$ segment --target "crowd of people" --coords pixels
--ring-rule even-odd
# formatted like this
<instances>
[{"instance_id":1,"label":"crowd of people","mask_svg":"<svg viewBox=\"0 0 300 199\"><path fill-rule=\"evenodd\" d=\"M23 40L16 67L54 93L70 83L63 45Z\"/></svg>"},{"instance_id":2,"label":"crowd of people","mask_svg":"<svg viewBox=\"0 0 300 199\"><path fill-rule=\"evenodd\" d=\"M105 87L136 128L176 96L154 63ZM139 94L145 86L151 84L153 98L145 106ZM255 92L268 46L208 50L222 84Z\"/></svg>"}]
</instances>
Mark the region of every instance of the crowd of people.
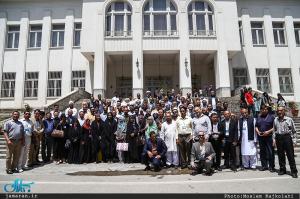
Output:
<instances>
[{"instance_id":1,"label":"crowd of people","mask_svg":"<svg viewBox=\"0 0 300 199\"><path fill-rule=\"evenodd\" d=\"M259 109L257 109L255 96L250 88L241 91L241 101L240 114L231 113L226 102L222 103L216 95L214 90L210 90L207 97L199 96L194 98L188 93L186 97L173 91L167 92L160 90L158 95L152 96L148 90L143 99L139 93L135 98L127 98L123 99L116 94L112 99L106 99L99 95L95 99L92 95L90 100L82 102L82 108L78 111L71 100L67 109L63 111L55 104L51 112L45 112L37 109L32 112L27 106L24 113L24 118L20 120L20 114L17 110L12 113L12 118L4 124L3 132L7 143L6 170L8 174L22 172L42 163L48 163L53 161L58 165L63 163L76 164L98 163L103 162L142 163L146 165L145 170L151 170L158 171L165 167L174 167L179 169L190 168L192 176L201 173L210 176L215 172L224 169L230 169L235 172L239 169L257 169L257 143L259 144L260 150L261 171L275 172L275 156L274 149L276 145L279 162L279 175L286 175L285 153L289 162L292 177L298 177L294 156L294 147L296 132L292 118L285 116L285 110L284 103L280 102L275 115L270 107L269 98L264 94L260 99ZM222 154L224 154L224 164L221 166ZM38 158L41 151L42 161Z\"/></svg>"}]
</instances>

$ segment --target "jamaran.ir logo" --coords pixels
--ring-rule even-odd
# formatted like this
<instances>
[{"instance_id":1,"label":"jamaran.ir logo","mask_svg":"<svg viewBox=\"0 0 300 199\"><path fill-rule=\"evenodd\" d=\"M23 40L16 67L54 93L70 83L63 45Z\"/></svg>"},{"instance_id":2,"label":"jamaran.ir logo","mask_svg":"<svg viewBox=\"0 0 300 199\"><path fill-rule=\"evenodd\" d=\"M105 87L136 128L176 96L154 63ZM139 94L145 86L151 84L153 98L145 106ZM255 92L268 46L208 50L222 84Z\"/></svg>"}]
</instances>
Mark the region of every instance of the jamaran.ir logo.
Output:
<instances>
[{"instance_id":1,"label":"jamaran.ir logo","mask_svg":"<svg viewBox=\"0 0 300 199\"><path fill-rule=\"evenodd\" d=\"M27 193L31 192L31 186L32 184L33 186L34 182L28 182L26 183L21 179L18 178L16 179L10 184L5 184L4 187L4 192L12 193L13 192L19 193L20 192L24 193L25 192L29 192Z\"/></svg>"}]
</instances>

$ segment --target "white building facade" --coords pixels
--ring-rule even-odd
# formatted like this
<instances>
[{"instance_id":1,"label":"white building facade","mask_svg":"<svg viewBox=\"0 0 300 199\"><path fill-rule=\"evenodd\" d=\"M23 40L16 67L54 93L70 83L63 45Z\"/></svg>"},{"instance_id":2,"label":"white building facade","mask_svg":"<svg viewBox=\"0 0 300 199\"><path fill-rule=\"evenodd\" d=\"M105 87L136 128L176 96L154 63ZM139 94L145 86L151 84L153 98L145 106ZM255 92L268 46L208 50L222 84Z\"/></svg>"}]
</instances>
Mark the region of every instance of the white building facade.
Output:
<instances>
[{"instance_id":1,"label":"white building facade","mask_svg":"<svg viewBox=\"0 0 300 199\"><path fill-rule=\"evenodd\" d=\"M149 0L66 0L59 1L34 0L0 0L0 66L1 88L0 108L21 108L25 102L34 107L40 107L78 88L82 88L95 95L101 94L107 97L112 97L115 91L124 96L141 94L148 90L152 92L160 88L181 90L183 94L212 85L217 89L217 95L227 97L231 95L231 91L245 84L250 84L253 88L273 94L282 93L285 98L300 102L300 1L296 0Z\"/></svg>"}]
</instances>

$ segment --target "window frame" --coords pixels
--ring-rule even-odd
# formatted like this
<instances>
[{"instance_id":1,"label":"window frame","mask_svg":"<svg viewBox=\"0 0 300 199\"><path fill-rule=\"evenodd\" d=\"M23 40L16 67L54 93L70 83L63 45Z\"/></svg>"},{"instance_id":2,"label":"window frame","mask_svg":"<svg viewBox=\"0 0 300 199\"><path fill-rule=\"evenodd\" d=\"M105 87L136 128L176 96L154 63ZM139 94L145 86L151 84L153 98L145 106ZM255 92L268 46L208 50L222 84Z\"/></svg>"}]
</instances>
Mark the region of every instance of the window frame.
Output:
<instances>
[{"instance_id":1,"label":"window frame","mask_svg":"<svg viewBox=\"0 0 300 199\"><path fill-rule=\"evenodd\" d=\"M132 8L129 2L121 1L116 1L109 4L106 10L105 19L105 37L107 38L114 37L118 38L127 37L131 38L132 36ZM123 22L123 30L115 31L116 27L116 16L122 16ZM123 10L116 10L115 5L118 3L123 3ZM109 23L108 21L108 16L110 21Z\"/></svg>"},{"instance_id":2,"label":"window frame","mask_svg":"<svg viewBox=\"0 0 300 199\"><path fill-rule=\"evenodd\" d=\"M15 97L16 79L16 72L5 72L3 73L2 74L1 91L1 98L5 98L5 99L9 98L13 98ZM8 76L13 76L13 78L5 78L6 74ZM4 88L4 87L6 84L3 83L8 83L8 88ZM4 96L4 92L7 91L8 91L8 94Z\"/></svg>"},{"instance_id":3,"label":"window frame","mask_svg":"<svg viewBox=\"0 0 300 199\"><path fill-rule=\"evenodd\" d=\"M295 35L296 45L298 47L300 47L300 26L300 22L294 22L294 31ZM298 35L298 43L297 40L297 33ZM298 25L299 27L295 27Z\"/></svg>"},{"instance_id":4,"label":"window frame","mask_svg":"<svg viewBox=\"0 0 300 199\"><path fill-rule=\"evenodd\" d=\"M283 47L287 46L287 40L286 29L285 22L275 21L272 22L273 34L275 47ZM284 37L284 43L281 43L280 32L283 31ZM282 28L274 28L274 24L281 24L282 26ZM277 45L275 38L276 37L277 37L278 43ZM276 31L276 36L275 34Z\"/></svg>"},{"instance_id":5,"label":"window frame","mask_svg":"<svg viewBox=\"0 0 300 199\"><path fill-rule=\"evenodd\" d=\"M272 91L270 76L270 69L268 68L256 68L256 75L257 89L268 93L271 93ZM261 87L261 84L258 84L260 78L260 83L262 78L263 80L263 78L267 78L268 86L268 88L266 89L263 87ZM266 71L267 73L268 74L264 73ZM264 69L265 71L263 71Z\"/></svg>"},{"instance_id":6,"label":"window frame","mask_svg":"<svg viewBox=\"0 0 300 199\"><path fill-rule=\"evenodd\" d=\"M41 24L30 24L29 30L28 41L28 48L31 49L40 49L42 44L42 31L43 25ZM31 34L34 34L34 46L31 46ZM39 30L32 30L30 29L34 26L39 26L42 28ZM40 33L41 34L40 39L41 39L40 42L40 46L37 46L38 40L37 42L38 38L38 33Z\"/></svg>"},{"instance_id":7,"label":"window frame","mask_svg":"<svg viewBox=\"0 0 300 199\"><path fill-rule=\"evenodd\" d=\"M19 48L20 36L20 25L7 25L6 43L5 47L6 49L17 50ZM12 47L10 47L8 46L9 42L9 35L11 34L13 35L12 40ZM8 30L12 27L18 27L18 30ZM18 41L17 43L17 47L16 45L16 41ZM16 34L18 34L17 38L16 35Z\"/></svg>"},{"instance_id":8,"label":"window frame","mask_svg":"<svg viewBox=\"0 0 300 199\"><path fill-rule=\"evenodd\" d=\"M73 41L73 47L77 47L77 48L81 46L81 39L82 23L80 22L75 22L74 25ZM78 44L77 46L76 37L76 33L80 34L79 35L79 39ZM77 25L80 25L80 28L77 28Z\"/></svg>"},{"instance_id":9,"label":"window frame","mask_svg":"<svg viewBox=\"0 0 300 199\"><path fill-rule=\"evenodd\" d=\"M27 72L25 73L24 90L24 98L37 98L38 96L38 88L39 84L38 86L39 78L39 72ZM31 82L31 87L27 87L27 82ZM29 96L27 95L26 90L31 94ZM35 92L36 90L36 94L35 96ZM34 77L35 76L37 77Z\"/></svg>"},{"instance_id":10,"label":"window frame","mask_svg":"<svg viewBox=\"0 0 300 199\"><path fill-rule=\"evenodd\" d=\"M85 89L86 83L85 79L86 77L86 71L84 70L75 70L77 71L72 71L72 76L71 87L71 91L75 90L75 88L82 89L86 90ZM81 87L81 81L84 80L84 87ZM74 81L76 81L79 86L75 87L74 85ZM80 77L74 77L75 72L76 73L80 73L79 74L78 76ZM83 76L80 76L80 74L83 74Z\"/></svg>"},{"instance_id":11,"label":"window frame","mask_svg":"<svg viewBox=\"0 0 300 199\"><path fill-rule=\"evenodd\" d=\"M56 98L61 97L62 93L62 71L50 71L48 72L47 89L47 97L50 98ZM50 81L51 81L55 82L53 84L53 88L48 87L50 86ZM55 74L52 76L59 76L61 77L50 78L51 75L49 74ZM50 95L50 90L52 89L53 91L53 95ZM60 83L60 88L57 87L59 81ZM59 92L60 90L60 94Z\"/></svg>"},{"instance_id":12,"label":"window frame","mask_svg":"<svg viewBox=\"0 0 300 199\"><path fill-rule=\"evenodd\" d=\"M178 12L176 3L172 0L165 0L166 8L163 10L155 10L154 7L154 3L153 5L154 0L150 0L146 1L143 7L143 37L147 38L148 37L177 37L179 36L178 27ZM157 30L155 27L155 16L164 16L165 18L165 30ZM147 29L146 31L145 26L145 16L149 16L149 23L147 27L149 26L149 30ZM172 25L172 17L174 17L175 15L175 24L174 23ZM173 26L174 24L176 29L174 31Z\"/></svg>"},{"instance_id":13,"label":"window frame","mask_svg":"<svg viewBox=\"0 0 300 199\"><path fill-rule=\"evenodd\" d=\"M251 21L251 35L252 39L252 43L254 47L266 46L266 39L264 26L264 22L260 21ZM261 30L263 38L263 43L260 43L260 35L259 33ZM257 43L254 43L253 32L254 30L255 32L255 34ZM252 25L255 24L260 24L261 26L260 28L256 27L253 27Z\"/></svg>"},{"instance_id":14,"label":"window frame","mask_svg":"<svg viewBox=\"0 0 300 199\"><path fill-rule=\"evenodd\" d=\"M289 96L290 95L294 95L294 88L293 81L292 72L291 68L278 68L278 77L280 92L281 94ZM285 92L283 91L287 90L287 85L290 85L291 91L292 92ZM285 83L286 78L289 78L290 80L290 84ZM288 70L288 73L290 74L280 74L280 71L282 71L282 73L286 73L287 72L283 70ZM280 79L282 78L284 83L282 84L280 83ZM284 89L282 91L281 88L283 84Z\"/></svg>"},{"instance_id":15,"label":"window frame","mask_svg":"<svg viewBox=\"0 0 300 199\"><path fill-rule=\"evenodd\" d=\"M235 67L233 68L232 69L233 81L233 85L235 89L240 87L241 86L247 85L249 81L248 73L248 69L247 68ZM235 71L239 71L238 70L240 71L244 70L246 73L246 75L236 75ZM246 78L244 79L245 81L246 79L245 84L242 84L240 83L243 78ZM236 85L236 79L238 79L239 85Z\"/></svg>"},{"instance_id":16,"label":"window frame","mask_svg":"<svg viewBox=\"0 0 300 199\"><path fill-rule=\"evenodd\" d=\"M205 1L194 0L189 4L187 8L188 20L189 21L188 24L189 36L196 37L216 37L216 30L215 15L214 10L212 5ZM204 15L204 30L198 29L197 24L197 16L199 15ZM204 5L204 10L196 10L196 2L202 2ZM211 25L209 17L212 16L212 31L210 28ZM191 25L192 23L192 31L190 28L190 19L191 21L192 19ZM190 5L192 9L190 11ZM191 19L190 18L191 15Z\"/></svg>"},{"instance_id":17,"label":"window frame","mask_svg":"<svg viewBox=\"0 0 300 199\"><path fill-rule=\"evenodd\" d=\"M51 38L50 47L53 48L64 48L65 36L65 24L63 23L60 23L56 24L52 24L51 31ZM52 35L57 34L56 40L56 44L57 45L53 46L53 40L54 36ZM54 29L54 26L61 26L59 25L63 26L63 29ZM63 43L62 45L58 44L60 43L60 38L63 37Z\"/></svg>"}]
</instances>

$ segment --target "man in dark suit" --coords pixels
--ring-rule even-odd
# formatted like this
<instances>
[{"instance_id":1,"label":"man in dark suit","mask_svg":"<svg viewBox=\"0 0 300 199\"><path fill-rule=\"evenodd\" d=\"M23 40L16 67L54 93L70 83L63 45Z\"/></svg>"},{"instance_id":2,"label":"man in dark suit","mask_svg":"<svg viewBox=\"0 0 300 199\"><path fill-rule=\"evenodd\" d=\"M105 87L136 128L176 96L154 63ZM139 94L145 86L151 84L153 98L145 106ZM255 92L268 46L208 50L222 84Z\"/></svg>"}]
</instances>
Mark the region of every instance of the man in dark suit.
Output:
<instances>
[{"instance_id":1,"label":"man in dark suit","mask_svg":"<svg viewBox=\"0 0 300 199\"><path fill-rule=\"evenodd\" d=\"M224 168L230 168L230 166L233 171L236 171L236 147L238 140L238 121L231 118L231 113L228 111L224 111L224 118L225 118L220 124L220 130L222 134L224 137L225 146L224 147L224 157L225 161L224 164Z\"/></svg>"},{"instance_id":2,"label":"man in dark suit","mask_svg":"<svg viewBox=\"0 0 300 199\"><path fill-rule=\"evenodd\" d=\"M205 133L203 132L199 132L199 142L195 142L192 147L191 156L191 165L194 171L190 174L192 175L196 175L203 172L203 169L205 169L205 175L209 176L213 175L211 174L213 173L211 168L213 164L213 160L215 156L215 152L210 142L206 142L205 135Z\"/></svg>"},{"instance_id":3,"label":"man in dark suit","mask_svg":"<svg viewBox=\"0 0 300 199\"><path fill-rule=\"evenodd\" d=\"M160 171L162 163L162 160L165 159L165 155L167 151L167 147L165 143L161 138L157 138L155 133L156 132L152 131L150 133L150 137L145 143L143 152L144 162L146 166L145 170L150 170L150 167L149 165L151 162L154 168L154 171Z\"/></svg>"},{"instance_id":4,"label":"man in dark suit","mask_svg":"<svg viewBox=\"0 0 300 199\"><path fill-rule=\"evenodd\" d=\"M217 110L217 103L221 101L217 98L214 90L211 90L210 93L210 97L208 99L208 104L211 104L214 112L215 111Z\"/></svg>"}]
</instances>

